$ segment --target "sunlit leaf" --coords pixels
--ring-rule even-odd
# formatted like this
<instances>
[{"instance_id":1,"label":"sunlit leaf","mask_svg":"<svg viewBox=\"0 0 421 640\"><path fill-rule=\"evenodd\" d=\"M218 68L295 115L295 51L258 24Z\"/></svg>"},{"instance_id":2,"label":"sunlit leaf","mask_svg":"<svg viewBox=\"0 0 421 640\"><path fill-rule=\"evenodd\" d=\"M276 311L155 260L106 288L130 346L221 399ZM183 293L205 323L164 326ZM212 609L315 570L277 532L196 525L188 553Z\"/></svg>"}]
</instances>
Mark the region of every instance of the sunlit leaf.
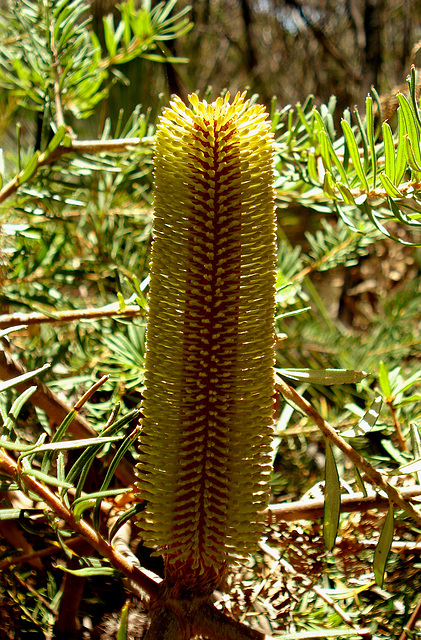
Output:
<instances>
[{"instance_id":1,"label":"sunlit leaf","mask_svg":"<svg viewBox=\"0 0 421 640\"><path fill-rule=\"evenodd\" d=\"M336 463L330 443L326 440L325 482L324 514L323 519L323 536L326 549L331 551L335 544L339 522L341 499L341 492L339 476Z\"/></svg>"},{"instance_id":2,"label":"sunlit leaf","mask_svg":"<svg viewBox=\"0 0 421 640\"><path fill-rule=\"evenodd\" d=\"M378 543L374 552L373 567L376 583L378 586L382 587L384 579L384 574L393 539L394 527L394 508L392 504L390 504L389 508L379 539Z\"/></svg>"}]
</instances>

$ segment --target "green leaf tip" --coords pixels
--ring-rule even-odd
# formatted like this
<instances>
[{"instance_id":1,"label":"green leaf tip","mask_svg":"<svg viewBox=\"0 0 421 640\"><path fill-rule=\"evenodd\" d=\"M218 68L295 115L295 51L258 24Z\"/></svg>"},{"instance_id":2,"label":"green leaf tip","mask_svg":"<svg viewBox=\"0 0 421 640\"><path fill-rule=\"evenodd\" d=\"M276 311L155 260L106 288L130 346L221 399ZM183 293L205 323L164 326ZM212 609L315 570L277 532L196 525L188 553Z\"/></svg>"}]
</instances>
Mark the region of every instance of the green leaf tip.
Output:
<instances>
[{"instance_id":1,"label":"green leaf tip","mask_svg":"<svg viewBox=\"0 0 421 640\"><path fill-rule=\"evenodd\" d=\"M142 428L138 469L140 496L149 502L141 526L148 544L157 545L166 558L167 574L197 589L199 583L215 583L231 557L248 553L257 543L261 529L262 511L266 507L270 472L274 382L275 239L273 141L270 122L263 106L250 105L244 94L237 94L231 104L228 95L210 104L190 95L190 109L177 97L163 113L157 126L154 183L155 214L151 269Z\"/></svg>"}]
</instances>

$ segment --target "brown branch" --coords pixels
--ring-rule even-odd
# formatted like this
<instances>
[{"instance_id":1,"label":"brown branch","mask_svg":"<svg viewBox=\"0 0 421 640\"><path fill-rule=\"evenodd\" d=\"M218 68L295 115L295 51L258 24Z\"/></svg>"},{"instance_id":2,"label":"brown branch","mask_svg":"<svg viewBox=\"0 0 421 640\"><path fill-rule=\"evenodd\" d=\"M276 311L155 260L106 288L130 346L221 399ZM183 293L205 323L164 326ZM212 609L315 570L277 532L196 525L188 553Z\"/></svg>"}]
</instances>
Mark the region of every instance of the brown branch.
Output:
<instances>
[{"instance_id":1,"label":"brown branch","mask_svg":"<svg viewBox=\"0 0 421 640\"><path fill-rule=\"evenodd\" d=\"M421 515L403 496L395 487L391 486L375 468L348 444L320 415L304 398L278 376L276 379L276 389L281 392L283 396L301 409L308 417L312 419L326 437L344 453L354 464L358 469L364 473L371 484L378 487L386 493L391 502L404 511L416 522L421 526Z\"/></svg>"},{"instance_id":2,"label":"brown branch","mask_svg":"<svg viewBox=\"0 0 421 640\"><path fill-rule=\"evenodd\" d=\"M305 501L301 500L292 503L270 504L267 508L268 518L274 517L275 521L283 521L292 522L300 520L316 520L323 517L324 505L324 500L311 500ZM341 496L341 512L359 512L366 511L370 509L387 510L390 504L389 499L376 493L366 496L359 492L354 494L346 494ZM400 492L405 499L421 495L421 486L417 485L416 486L401 488Z\"/></svg>"},{"instance_id":3,"label":"brown branch","mask_svg":"<svg viewBox=\"0 0 421 640\"><path fill-rule=\"evenodd\" d=\"M95 154L103 152L120 152L130 147L145 146L150 146L154 140L151 137L135 138L127 138L108 140L90 140L84 141L72 140L68 146L60 145L50 155L40 154L37 166L35 171L44 166L52 164L65 155L70 153L83 154ZM26 169L22 169L16 176L0 189L0 203L15 192L21 185L21 179Z\"/></svg>"},{"instance_id":4,"label":"brown branch","mask_svg":"<svg viewBox=\"0 0 421 640\"><path fill-rule=\"evenodd\" d=\"M25 483L27 489L37 495L58 517L63 519L72 530L81 536L102 556L110 561L113 566L141 589L153 600L158 596L158 579L154 580L140 569L131 563L118 552L96 531L87 523L83 519L77 520L71 510L66 507L50 489L26 473L20 480ZM0 449L0 470L13 479L17 479L19 475L17 463L5 451Z\"/></svg>"},{"instance_id":5,"label":"brown branch","mask_svg":"<svg viewBox=\"0 0 421 640\"><path fill-rule=\"evenodd\" d=\"M20 394L34 384L37 388L30 399L31 403L44 410L53 424L59 426L72 409L64 401L37 378L35 377L16 386L16 389ZM8 380L21 375L27 373L26 369L19 363L14 361L8 353L0 348L0 380ZM96 437L96 433L87 420L82 416L77 413L69 427L69 432L77 439L92 438ZM132 465L127 461L123 459L117 468L116 475L125 487L133 485L135 481L135 477Z\"/></svg>"},{"instance_id":6,"label":"brown branch","mask_svg":"<svg viewBox=\"0 0 421 640\"><path fill-rule=\"evenodd\" d=\"M21 313L8 314L0 315L0 329L21 325L27 325L51 323L66 323L78 320L92 319L106 317L112 317L121 316L130 317L138 315L142 313L142 309L137 305L131 305L121 309L118 303L98 308L55 311L50 314L35 312L27 314Z\"/></svg>"}]
</instances>

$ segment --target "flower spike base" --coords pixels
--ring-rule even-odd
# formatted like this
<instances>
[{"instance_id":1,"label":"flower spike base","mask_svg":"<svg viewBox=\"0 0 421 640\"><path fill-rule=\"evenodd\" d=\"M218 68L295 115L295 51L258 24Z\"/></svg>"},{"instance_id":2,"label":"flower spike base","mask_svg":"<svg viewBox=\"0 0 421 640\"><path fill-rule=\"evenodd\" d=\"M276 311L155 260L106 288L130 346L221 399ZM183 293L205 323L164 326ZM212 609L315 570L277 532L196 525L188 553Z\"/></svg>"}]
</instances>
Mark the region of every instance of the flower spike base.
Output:
<instances>
[{"instance_id":1,"label":"flower spike base","mask_svg":"<svg viewBox=\"0 0 421 640\"><path fill-rule=\"evenodd\" d=\"M164 555L166 570L165 587L173 598L207 597L222 580L228 563L254 549L261 531L262 512L267 504L273 408L275 237L273 174L273 140L264 107L251 104L239 93L230 104L228 95L211 104L200 102L196 95L190 96L190 108L177 97L164 112L157 127L154 181L155 211L150 286L143 410L138 483L141 498L149 502L141 525L145 542Z\"/></svg>"}]
</instances>

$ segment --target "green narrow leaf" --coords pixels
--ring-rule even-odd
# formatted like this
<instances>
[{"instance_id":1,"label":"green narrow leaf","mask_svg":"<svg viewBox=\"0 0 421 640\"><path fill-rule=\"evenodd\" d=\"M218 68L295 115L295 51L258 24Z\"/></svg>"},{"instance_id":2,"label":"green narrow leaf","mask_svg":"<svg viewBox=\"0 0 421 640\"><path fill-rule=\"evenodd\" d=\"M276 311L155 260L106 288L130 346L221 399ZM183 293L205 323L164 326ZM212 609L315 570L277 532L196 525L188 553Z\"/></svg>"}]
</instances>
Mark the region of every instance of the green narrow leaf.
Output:
<instances>
[{"instance_id":1,"label":"green narrow leaf","mask_svg":"<svg viewBox=\"0 0 421 640\"><path fill-rule=\"evenodd\" d=\"M363 169L365 173L368 171L369 161L368 141L367 138L366 131L364 127L357 107L355 107L354 112L355 117L357 122L357 124L361 137L362 147L363 145L364 158Z\"/></svg>"},{"instance_id":2,"label":"green narrow leaf","mask_svg":"<svg viewBox=\"0 0 421 640\"><path fill-rule=\"evenodd\" d=\"M367 191L369 190L368 182L361 163L359 153L358 146L351 128L347 121L342 119L341 124L353 164L355 170L357 174L360 181L361 187Z\"/></svg>"},{"instance_id":3,"label":"green narrow leaf","mask_svg":"<svg viewBox=\"0 0 421 640\"><path fill-rule=\"evenodd\" d=\"M31 468L22 470L21 475L29 475L40 481L53 486L70 489L74 486L67 482L58 480L58 479L43 473L41 471Z\"/></svg>"},{"instance_id":4,"label":"green narrow leaf","mask_svg":"<svg viewBox=\"0 0 421 640\"><path fill-rule=\"evenodd\" d=\"M326 132L322 130L319 135L320 146L321 148L320 150L323 163L326 171L331 171L331 160L329 152L328 141L328 136Z\"/></svg>"},{"instance_id":5,"label":"green narrow leaf","mask_svg":"<svg viewBox=\"0 0 421 640\"><path fill-rule=\"evenodd\" d=\"M390 179L386 174L382 172L379 176L383 187L390 198L402 198L402 194L399 191L393 184L393 183Z\"/></svg>"},{"instance_id":6,"label":"green narrow leaf","mask_svg":"<svg viewBox=\"0 0 421 640\"><path fill-rule=\"evenodd\" d=\"M105 478L101 486L100 491L101 493L107 490L110 483L121 460L129 448L139 436L139 429L135 428L132 433L128 435L119 448L107 470ZM101 497L98 497L95 506L93 514L93 526L99 531L100 519Z\"/></svg>"},{"instance_id":7,"label":"green narrow leaf","mask_svg":"<svg viewBox=\"0 0 421 640\"><path fill-rule=\"evenodd\" d=\"M49 143L46 149L40 157L40 161L44 160L44 159L49 157L56 149L59 146L63 139L67 129L66 125L62 125L58 127L58 128L55 134Z\"/></svg>"},{"instance_id":8,"label":"green narrow leaf","mask_svg":"<svg viewBox=\"0 0 421 640\"><path fill-rule=\"evenodd\" d=\"M391 399L392 393L389 378L389 372L387 367L383 361L380 361L379 368L379 381L380 387L386 399Z\"/></svg>"},{"instance_id":9,"label":"green narrow leaf","mask_svg":"<svg viewBox=\"0 0 421 640\"><path fill-rule=\"evenodd\" d=\"M56 568L60 569L67 573L77 576L82 577L87 577L104 575L105 576L112 576L117 575L118 572L114 568L110 567L89 567L81 569L72 570L62 565L57 565Z\"/></svg>"},{"instance_id":10,"label":"green narrow leaf","mask_svg":"<svg viewBox=\"0 0 421 640\"><path fill-rule=\"evenodd\" d=\"M77 414L76 410L72 409L69 413L64 419L56 431L51 439L51 444L60 441ZM43 457L41 465L41 471L47 474L50 467L51 461L53 454L53 450L49 449L51 450L47 450Z\"/></svg>"},{"instance_id":11,"label":"green narrow leaf","mask_svg":"<svg viewBox=\"0 0 421 640\"><path fill-rule=\"evenodd\" d=\"M36 376L50 367L50 364L45 364L44 366L35 370L21 375L6 381L0 383L0 393L8 389L18 385L21 383L31 379Z\"/></svg>"},{"instance_id":12,"label":"green narrow leaf","mask_svg":"<svg viewBox=\"0 0 421 640\"><path fill-rule=\"evenodd\" d=\"M389 124L385 122L382 126L383 139L384 143L385 167L385 173L392 182L395 178L395 151L392 132Z\"/></svg>"},{"instance_id":13,"label":"green narrow leaf","mask_svg":"<svg viewBox=\"0 0 421 640\"><path fill-rule=\"evenodd\" d=\"M303 369L296 368L292 369L276 369L276 374L287 377L290 379L302 382L308 382L312 384L328 385L343 384L355 384L365 378L368 374L364 372L341 369Z\"/></svg>"},{"instance_id":14,"label":"green narrow leaf","mask_svg":"<svg viewBox=\"0 0 421 640\"><path fill-rule=\"evenodd\" d=\"M341 182L336 182L336 186L340 192L343 197L344 201L346 204L355 205L355 200L353 195L349 188Z\"/></svg>"},{"instance_id":15,"label":"green narrow leaf","mask_svg":"<svg viewBox=\"0 0 421 640\"><path fill-rule=\"evenodd\" d=\"M36 171L38 167L38 164L40 152L36 151L29 161L21 175L18 178L19 186L29 180Z\"/></svg>"},{"instance_id":16,"label":"green narrow leaf","mask_svg":"<svg viewBox=\"0 0 421 640\"><path fill-rule=\"evenodd\" d=\"M24 405L30 398L36 390L37 388L36 386L32 386L27 389L19 396L15 400L12 405L9 411L6 419L3 426L2 432L6 435L10 434L11 431L15 425L15 422L21 410ZM0 442L1 445L1 439Z\"/></svg>"},{"instance_id":17,"label":"green narrow leaf","mask_svg":"<svg viewBox=\"0 0 421 640\"><path fill-rule=\"evenodd\" d=\"M338 157L334 149L331 139L325 131L325 139L330 156L338 171L342 181L344 183L347 185L349 184L347 176L343 166ZM319 116L319 117L321 121L321 117Z\"/></svg>"},{"instance_id":18,"label":"green narrow leaf","mask_svg":"<svg viewBox=\"0 0 421 640\"><path fill-rule=\"evenodd\" d=\"M366 121L368 142L370 147L371 163L373 175L373 189L377 188L376 187L377 165L377 159L374 136L373 104L372 96L367 96L366 101Z\"/></svg>"},{"instance_id":19,"label":"green narrow leaf","mask_svg":"<svg viewBox=\"0 0 421 640\"><path fill-rule=\"evenodd\" d=\"M307 167L308 173L310 177L314 182L318 183L319 181L319 176L317 170L317 168L315 154L311 152L308 155L307 163L308 161Z\"/></svg>"},{"instance_id":20,"label":"green narrow leaf","mask_svg":"<svg viewBox=\"0 0 421 640\"><path fill-rule=\"evenodd\" d=\"M114 37L114 17L111 13L102 18L103 20L103 26L104 38L107 51L110 58L113 59L116 53L117 47Z\"/></svg>"},{"instance_id":21,"label":"green narrow leaf","mask_svg":"<svg viewBox=\"0 0 421 640\"><path fill-rule=\"evenodd\" d=\"M336 199L337 197L335 193L335 184L332 176L329 170L325 172L323 187L324 192L331 198L332 198Z\"/></svg>"},{"instance_id":22,"label":"green narrow leaf","mask_svg":"<svg viewBox=\"0 0 421 640\"><path fill-rule=\"evenodd\" d=\"M412 447L414 458L421 458L421 438L420 433L418 427L415 423L410 423L410 431L411 437ZM421 470L416 472L417 483L421 485Z\"/></svg>"},{"instance_id":23,"label":"green narrow leaf","mask_svg":"<svg viewBox=\"0 0 421 640\"><path fill-rule=\"evenodd\" d=\"M116 638L116 640L127 640L128 634L128 618L130 607L130 602L131 601L127 600L124 605L121 611L120 623Z\"/></svg>"},{"instance_id":24,"label":"green narrow leaf","mask_svg":"<svg viewBox=\"0 0 421 640\"><path fill-rule=\"evenodd\" d=\"M411 98L411 106L416 118L418 123L418 127L421 128L421 122L417 96L417 72L414 66L412 66L409 81L409 90Z\"/></svg>"},{"instance_id":25,"label":"green narrow leaf","mask_svg":"<svg viewBox=\"0 0 421 640\"><path fill-rule=\"evenodd\" d=\"M326 440L325 484L324 516L323 517L323 535L326 549L330 551L334 548L339 522L341 499L341 492L339 476L333 452L329 441Z\"/></svg>"},{"instance_id":26,"label":"green narrow leaf","mask_svg":"<svg viewBox=\"0 0 421 640\"><path fill-rule=\"evenodd\" d=\"M398 468L388 472L387 475L393 476L394 475L404 475L421 472L421 456L415 459L402 465Z\"/></svg>"},{"instance_id":27,"label":"green narrow leaf","mask_svg":"<svg viewBox=\"0 0 421 640\"><path fill-rule=\"evenodd\" d=\"M142 512L146 508L147 502L145 501L143 502L139 502L129 509L123 513L113 525L109 532L108 537L109 541L112 542L112 540L115 535L124 523L131 519L134 516Z\"/></svg>"},{"instance_id":28,"label":"green narrow leaf","mask_svg":"<svg viewBox=\"0 0 421 640\"><path fill-rule=\"evenodd\" d=\"M406 133L405 121L401 107L397 109L398 116L398 143L397 148L396 163L394 184L398 187L405 173L406 167L406 155L404 141L404 136Z\"/></svg>"},{"instance_id":29,"label":"green narrow leaf","mask_svg":"<svg viewBox=\"0 0 421 640\"><path fill-rule=\"evenodd\" d=\"M394 508L391 503L388 512L381 532L378 543L374 552L373 567L376 583L381 588L383 584L385 570L393 539L394 527Z\"/></svg>"},{"instance_id":30,"label":"green narrow leaf","mask_svg":"<svg viewBox=\"0 0 421 640\"><path fill-rule=\"evenodd\" d=\"M405 134L404 139L404 146L407 164L416 172L419 173L421 172L421 165L418 161L415 153L414 152L414 146L409 136Z\"/></svg>"},{"instance_id":31,"label":"green narrow leaf","mask_svg":"<svg viewBox=\"0 0 421 640\"><path fill-rule=\"evenodd\" d=\"M417 124L414 114L406 97L402 94L398 92L397 98L402 109L404 120L405 118L406 132L410 140L416 163L419 167L421 164L421 155L419 141L419 136Z\"/></svg>"},{"instance_id":32,"label":"green narrow leaf","mask_svg":"<svg viewBox=\"0 0 421 640\"><path fill-rule=\"evenodd\" d=\"M99 498L100 500L104 498L119 495L131 491L131 488L120 488L110 490L94 492L94 493L87 494L82 497L76 499L73 503L71 508L76 518L80 519L81 515L85 510L90 508L96 504L96 500Z\"/></svg>"},{"instance_id":33,"label":"green narrow leaf","mask_svg":"<svg viewBox=\"0 0 421 640\"><path fill-rule=\"evenodd\" d=\"M368 495L365 484L363 480L360 472L358 468L354 464L354 474L356 482L356 483L358 487L365 497Z\"/></svg>"}]
</instances>

